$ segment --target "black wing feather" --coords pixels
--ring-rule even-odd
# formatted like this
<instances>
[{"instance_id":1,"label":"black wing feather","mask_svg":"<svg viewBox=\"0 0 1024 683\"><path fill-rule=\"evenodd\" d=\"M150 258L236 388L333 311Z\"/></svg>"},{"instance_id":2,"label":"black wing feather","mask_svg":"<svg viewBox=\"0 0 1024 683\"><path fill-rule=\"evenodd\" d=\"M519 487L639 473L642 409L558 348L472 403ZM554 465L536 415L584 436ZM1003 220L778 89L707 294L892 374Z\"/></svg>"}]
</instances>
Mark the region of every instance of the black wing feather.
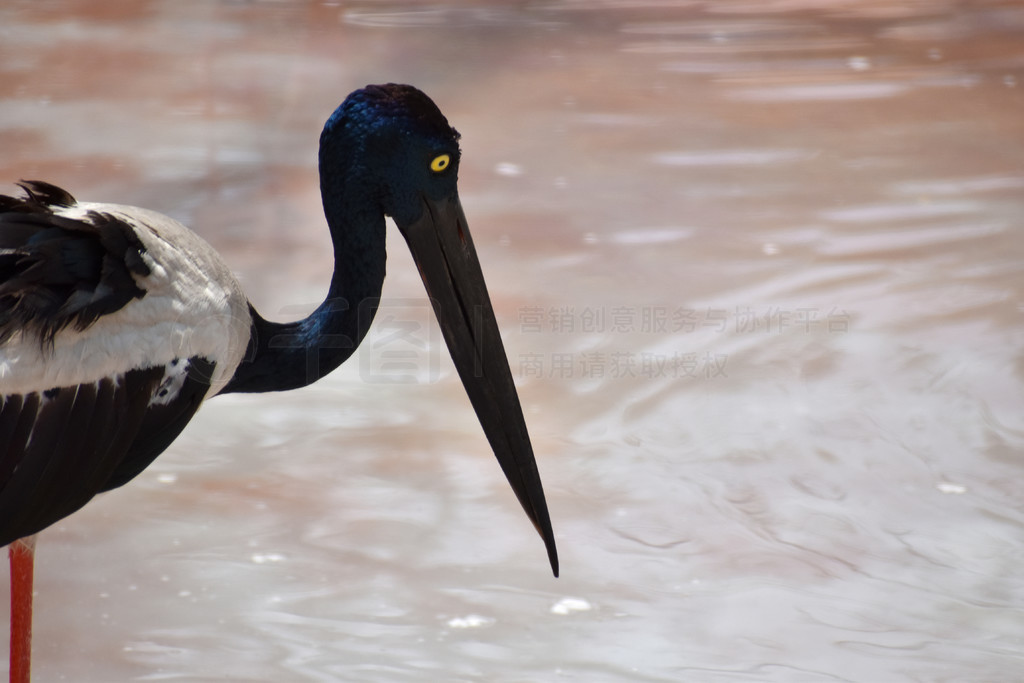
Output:
<instances>
[{"instance_id":1,"label":"black wing feather","mask_svg":"<svg viewBox=\"0 0 1024 683\"><path fill-rule=\"evenodd\" d=\"M82 220L58 215L57 210L75 205L74 197L60 188L40 181L24 181L19 184L25 192L25 197L0 196L0 345L18 332L36 336L42 344L51 344L58 333L70 325L82 331L103 316L119 310L132 301L146 295L135 279L151 273L143 258L145 248L130 224L110 214L90 211Z\"/></svg>"},{"instance_id":2,"label":"black wing feather","mask_svg":"<svg viewBox=\"0 0 1024 683\"><path fill-rule=\"evenodd\" d=\"M158 403L151 400L160 390L167 370L162 366L129 371L114 379L20 395L0 396L0 436L10 435L9 442L0 441L0 546L40 531L82 507L97 493L122 485L140 473L174 440L194 415L210 387L214 364L199 357L179 362L188 364L185 379L172 399Z\"/></svg>"},{"instance_id":3,"label":"black wing feather","mask_svg":"<svg viewBox=\"0 0 1024 683\"><path fill-rule=\"evenodd\" d=\"M189 360L188 374L175 399L167 404L150 405L143 416L138 437L107 479L101 490L106 491L123 485L139 474L161 453L173 442L195 414L209 389L215 369L215 363L196 357Z\"/></svg>"}]
</instances>

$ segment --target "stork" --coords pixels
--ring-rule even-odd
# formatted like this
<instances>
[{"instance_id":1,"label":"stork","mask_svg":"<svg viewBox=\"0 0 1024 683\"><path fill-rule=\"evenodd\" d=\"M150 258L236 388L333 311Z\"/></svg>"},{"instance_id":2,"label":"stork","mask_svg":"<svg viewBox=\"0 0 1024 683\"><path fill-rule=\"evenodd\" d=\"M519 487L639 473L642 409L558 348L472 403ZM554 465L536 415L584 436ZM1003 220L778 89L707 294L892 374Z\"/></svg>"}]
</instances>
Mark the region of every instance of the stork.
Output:
<instances>
[{"instance_id":1,"label":"stork","mask_svg":"<svg viewBox=\"0 0 1024 683\"><path fill-rule=\"evenodd\" d=\"M284 391L306 386L335 369L352 354L366 334L378 305L385 272L385 216L392 216L412 252L455 365L496 458L525 511L543 539L554 575L559 575L555 541L531 443L478 260L458 195L459 136L432 100L413 86L390 84L355 90L329 117L320 136L319 165L322 202L333 245L335 265L326 300L306 319L287 323L269 322L249 303L227 265L207 243L183 225L159 213L130 206L80 202L57 186L37 181L21 181L22 197L0 196L0 546L9 545L11 568L11 682L29 681L34 535L85 505L94 495L123 485L143 471L182 431L204 400L227 393Z\"/></svg>"}]
</instances>

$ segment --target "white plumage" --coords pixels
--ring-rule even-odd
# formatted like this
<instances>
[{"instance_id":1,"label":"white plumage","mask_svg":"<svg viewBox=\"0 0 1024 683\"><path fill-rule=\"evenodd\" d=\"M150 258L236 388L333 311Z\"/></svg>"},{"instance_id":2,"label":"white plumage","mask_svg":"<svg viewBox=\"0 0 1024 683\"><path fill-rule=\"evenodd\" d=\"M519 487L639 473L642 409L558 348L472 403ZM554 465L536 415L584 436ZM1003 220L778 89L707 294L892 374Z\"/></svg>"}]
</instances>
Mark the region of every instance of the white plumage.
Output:
<instances>
[{"instance_id":1,"label":"white plumage","mask_svg":"<svg viewBox=\"0 0 1024 683\"><path fill-rule=\"evenodd\" d=\"M251 319L245 296L229 268L207 242L180 223L160 213L132 206L83 202L69 208L55 208L56 215L81 220L91 211L109 214L130 224L146 249L143 258L152 273L136 281L147 293L81 331L70 326L57 333L52 349L40 344L35 337L18 334L0 347L0 394L27 393L45 387L75 386L117 376L129 370L166 365L174 360L201 357L217 364L208 398L224 387L243 358L250 335Z\"/></svg>"}]
</instances>

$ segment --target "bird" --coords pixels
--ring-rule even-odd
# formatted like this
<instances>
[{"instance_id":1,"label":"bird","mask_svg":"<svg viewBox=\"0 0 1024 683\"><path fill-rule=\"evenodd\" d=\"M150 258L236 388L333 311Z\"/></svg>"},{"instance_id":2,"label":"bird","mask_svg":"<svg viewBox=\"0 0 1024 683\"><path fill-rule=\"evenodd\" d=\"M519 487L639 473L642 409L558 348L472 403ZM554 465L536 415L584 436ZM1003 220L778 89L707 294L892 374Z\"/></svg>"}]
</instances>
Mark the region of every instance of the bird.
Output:
<instances>
[{"instance_id":1,"label":"bird","mask_svg":"<svg viewBox=\"0 0 1024 683\"><path fill-rule=\"evenodd\" d=\"M139 474L178 437L205 400L229 393L279 392L308 386L341 365L364 339L379 304L385 272L386 217L391 216L411 251L456 368L493 453L526 514L542 538L554 577L558 575L558 558L552 526L533 449L479 261L459 197L460 136L430 97L411 85L369 85L349 94L327 119L319 139L319 177L324 213L333 245L334 269L326 299L305 319L284 323L268 321L249 302L229 267L206 241L177 221L149 209L113 204L80 202L64 189L42 181L21 181L18 196L0 195L0 547L8 545L11 565L11 626L10 681L24 683L30 678L33 562L36 534L82 507L97 494L122 486Z\"/></svg>"}]
</instances>

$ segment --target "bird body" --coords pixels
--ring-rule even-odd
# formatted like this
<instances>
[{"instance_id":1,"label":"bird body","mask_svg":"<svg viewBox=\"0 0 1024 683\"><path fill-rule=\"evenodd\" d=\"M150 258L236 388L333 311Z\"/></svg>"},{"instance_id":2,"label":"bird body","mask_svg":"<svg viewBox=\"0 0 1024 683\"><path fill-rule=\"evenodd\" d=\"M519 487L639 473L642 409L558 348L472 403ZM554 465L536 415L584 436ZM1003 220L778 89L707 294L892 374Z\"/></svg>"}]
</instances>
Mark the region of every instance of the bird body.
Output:
<instances>
[{"instance_id":1,"label":"bird body","mask_svg":"<svg viewBox=\"0 0 1024 683\"><path fill-rule=\"evenodd\" d=\"M554 573L559 573L554 538L533 451L481 270L457 193L458 135L431 100L413 87L393 84L367 87L351 94L328 119L320 138L321 193L336 262L326 300L305 319L286 323L268 322L248 301L230 270L209 244L175 220L143 208L80 202L58 187L39 181L21 182L25 197L0 196L0 545L11 544L12 586L11 681L27 681L33 535L85 505L94 495L129 482L171 444L205 400L221 393L281 391L305 386L321 378L350 357L367 332L378 306L385 270L385 214L394 219L413 254L456 367L494 453L521 505L543 538Z\"/></svg>"},{"instance_id":2,"label":"bird body","mask_svg":"<svg viewBox=\"0 0 1024 683\"><path fill-rule=\"evenodd\" d=\"M79 203L58 188L37 182L24 184L30 195L22 200L7 199L8 210L0 215L0 270L5 275L0 290L8 331L0 349L0 436L7 436L0 464L0 546L35 533L85 504L96 494L127 482L145 468L181 432L202 401L221 391L243 359L252 323L246 298L230 271L210 245L180 223L150 210L111 204ZM105 312L92 319L98 307Z\"/></svg>"}]
</instances>

